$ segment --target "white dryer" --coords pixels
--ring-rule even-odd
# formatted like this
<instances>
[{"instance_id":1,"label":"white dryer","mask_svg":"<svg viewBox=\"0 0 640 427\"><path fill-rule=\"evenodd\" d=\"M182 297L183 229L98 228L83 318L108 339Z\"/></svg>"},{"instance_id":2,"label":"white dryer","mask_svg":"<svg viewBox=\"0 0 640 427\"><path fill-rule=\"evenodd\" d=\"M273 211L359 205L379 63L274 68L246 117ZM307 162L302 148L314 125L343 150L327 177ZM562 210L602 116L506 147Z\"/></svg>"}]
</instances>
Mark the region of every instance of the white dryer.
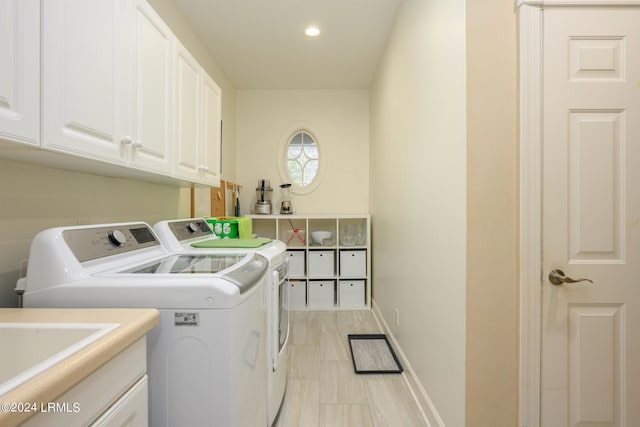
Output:
<instances>
[{"instance_id":1,"label":"white dryer","mask_svg":"<svg viewBox=\"0 0 640 427\"><path fill-rule=\"evenodd\" d=\"M268 411L267 426L272 425L282 404L286 388L288 364L288 351L289 319L287 295L288 261L286 254L286 245L277 239L259 246L252 248L226 247L214 248L207 248L206 242L218 239L207 222L201 218L184 219L161 221L152 227L166 249L178 254L236 254L257 253L268 259L271 279L267 299L267 367ZM215 243L222 243L226 242L230 245L241 241L234 239L226 239Z\"/></svg>"},{"instance_id":2,"label":"white dryer","mask_svg":"<svg viewBox=\"0 0 640 427\"><path fill-rule=\"evenodd\" d=\"M27 277L19 281L18 288L24 290L24 307L148 307L160 309L161 321L148 335L147 347L150 405L150 424L155 427L182 426L254 427L264 425L267 414L266 357L266 286L268 274L268 261L256 253L175 255L165 250L149 225L142 223L113 224L54 228L39 233L32 242Z\"/></svg>"}]
</instances>

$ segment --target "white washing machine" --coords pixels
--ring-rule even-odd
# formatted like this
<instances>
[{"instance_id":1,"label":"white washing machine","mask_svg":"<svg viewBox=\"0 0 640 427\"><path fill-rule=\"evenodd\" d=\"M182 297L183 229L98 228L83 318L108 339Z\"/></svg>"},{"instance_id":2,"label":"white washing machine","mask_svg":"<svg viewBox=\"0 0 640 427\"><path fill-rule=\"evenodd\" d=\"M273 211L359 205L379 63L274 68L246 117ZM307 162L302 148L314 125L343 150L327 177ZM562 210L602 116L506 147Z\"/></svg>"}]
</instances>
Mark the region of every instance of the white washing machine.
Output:
<instances>
[{"instance_id":1,"label":"white washing machine","mask_svg":"<svg viewBox=\"0 0 640 427\"><path fill-rule=\"evenodd\" d=\"M160 309L161 321L147 336L147 350L149 385L150 424L154 427L182 426L253 427L264 425L267 414L266 355L266 286L268 275L268 261L256 253L181 255L171 254L163 247L150 226L144 223L123 223L94 226L65 227L46 230L38 234L32 242L27 277L19 281L18 288L24 290L23 302L25 307L148 307Z\"/></svg>"},{"instance_id":2,"label":"white washing machine","mask_svg":"<svg viewBox=\"0 0 640 427\"><path fill-rule=\"evenodd\" d=\"M195 248L193 244L198 245L209 240L216 240L217 238L206 221L201 218L185 219L162 221L153 226L154 230L166 249L177 254L228 254L257 253L268 259L271 279L267 299L267 387L268 391L267 426L272 425L282 404L286 388L288 364L288 352L289 318L286 284L288 279L288 260L286 256L286 246L283 242L276 240L254 248ZM231 238L230 245L235 242Z\"/></svg>"}]
</instances>

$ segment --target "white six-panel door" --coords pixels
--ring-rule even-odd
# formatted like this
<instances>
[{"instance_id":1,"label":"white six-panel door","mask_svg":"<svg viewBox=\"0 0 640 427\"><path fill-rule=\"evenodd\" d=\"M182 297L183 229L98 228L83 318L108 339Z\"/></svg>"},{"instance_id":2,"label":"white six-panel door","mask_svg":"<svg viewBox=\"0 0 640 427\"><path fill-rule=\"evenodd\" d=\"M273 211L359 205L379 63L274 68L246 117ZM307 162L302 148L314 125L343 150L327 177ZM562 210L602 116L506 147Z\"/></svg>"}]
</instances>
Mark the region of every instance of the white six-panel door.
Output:
<instances>
[{"instance_id":1,"label":"white six-panel door","mask_svg":"<svg viewBox=\"0 0 640 427\"><path fill-rule=\"evenodd\" d=\"M543 11L543 33L542 194L543 260L542 297L541 426L611 427L640 425L640 9L560 8L549 7ZM556 268L574 279L588 278L594 282L551 284L546 275Z\"/></svg>"}]
</instances>

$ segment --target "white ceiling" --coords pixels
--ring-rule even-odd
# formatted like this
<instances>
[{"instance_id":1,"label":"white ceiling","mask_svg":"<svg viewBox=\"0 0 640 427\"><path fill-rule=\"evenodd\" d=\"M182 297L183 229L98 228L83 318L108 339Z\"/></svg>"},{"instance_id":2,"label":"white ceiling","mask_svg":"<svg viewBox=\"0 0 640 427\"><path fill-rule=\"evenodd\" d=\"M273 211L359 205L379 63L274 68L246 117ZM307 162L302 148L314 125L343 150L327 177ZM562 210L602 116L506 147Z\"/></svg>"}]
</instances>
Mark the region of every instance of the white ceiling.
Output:
<instances>
[{"instance_id":1,"label":"white ceiling","mask_svg":"<svg viewBox=\"0 0 640 427\"><path fill-rule=\"evenodd\" d=\"M177 5L233 84L236 89L365 89L369 87L385 46L398 6L404 0L175 0ZM304 34L304 27L312 24L318 26L322 32L317 38L310 38Z\"/></svg>"}]
</instances>

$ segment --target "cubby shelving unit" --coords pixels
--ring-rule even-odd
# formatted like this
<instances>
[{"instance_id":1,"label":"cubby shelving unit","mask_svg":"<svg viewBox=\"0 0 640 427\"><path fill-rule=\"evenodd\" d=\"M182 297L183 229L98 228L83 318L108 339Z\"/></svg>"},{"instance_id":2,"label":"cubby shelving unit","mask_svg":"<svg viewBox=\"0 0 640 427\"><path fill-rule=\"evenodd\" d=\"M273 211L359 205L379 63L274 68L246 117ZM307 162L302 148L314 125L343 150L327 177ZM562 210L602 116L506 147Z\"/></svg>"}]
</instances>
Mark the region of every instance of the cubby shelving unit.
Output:
<instances>
[{"instance_id":1,"label":"cubby shelving unit","mask_svg":"<svg viewBox=\"0 0 640 427\"><path fill-rule=\"evenodd\" d=\"M259 236L283 241L288 245L289 272L288 295L290 310L367 309L371 307L371 280L370 215L251 215L253 232ZM314 242L310 234L315 231L330 231L332 237L321 243Z\"/></svg>"}]
</instances>

